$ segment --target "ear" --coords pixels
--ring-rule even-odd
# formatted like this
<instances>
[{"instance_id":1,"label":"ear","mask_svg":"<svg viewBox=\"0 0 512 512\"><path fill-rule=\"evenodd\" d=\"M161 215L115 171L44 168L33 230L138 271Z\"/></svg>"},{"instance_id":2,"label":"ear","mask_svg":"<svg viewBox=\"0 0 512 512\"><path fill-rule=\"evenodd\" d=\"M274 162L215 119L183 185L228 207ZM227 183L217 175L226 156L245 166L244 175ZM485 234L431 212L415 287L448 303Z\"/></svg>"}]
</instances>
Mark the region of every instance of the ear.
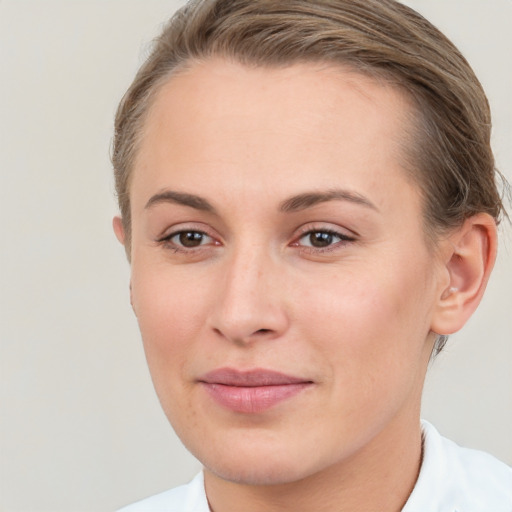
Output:
<instances>
[{"instance_id":1,"label":"ear","mask_svg":"<svg viewBox=\"0 0 512 512\"><path fill-rule=\"evenodd\" d=\"M116 237L123 246L125 246L126 251L126 246L125 242L126 240L126 236L121 217L115 216L113 219L113 229ZM130 293L130 303L135 314L136 317L137 315L134 307L133 296L131 279L130 281L129 289ZM129 256L128 252L127 254L128 258Z\"/></svg>"},{"instance_id":2,"label":"ear","mask_svg":"<svg viewBox=\"0 0 512 512\"><path fill-rule=\"evenodd\" d=\"M125 244L125 233L121 217L119 216L115 216L112 223L113 225L113 229L117 239L124 246Z\"/></svg>"},{"instance_id":3,"label":"ear","mask_svg":"<svg viewBox=\"0 0 512 512\"><path fill-rule=\"evenodd\" d=\"M462 328L479 304L484 292L496 258L497 246L497 232L495 220L487 213L479 213L467 219L462 226L441 242L443 246L443 263L445 272L448 277L440 287L432 320L431 330L438 334L452 334Z\"/></svg>"}]
</instances>

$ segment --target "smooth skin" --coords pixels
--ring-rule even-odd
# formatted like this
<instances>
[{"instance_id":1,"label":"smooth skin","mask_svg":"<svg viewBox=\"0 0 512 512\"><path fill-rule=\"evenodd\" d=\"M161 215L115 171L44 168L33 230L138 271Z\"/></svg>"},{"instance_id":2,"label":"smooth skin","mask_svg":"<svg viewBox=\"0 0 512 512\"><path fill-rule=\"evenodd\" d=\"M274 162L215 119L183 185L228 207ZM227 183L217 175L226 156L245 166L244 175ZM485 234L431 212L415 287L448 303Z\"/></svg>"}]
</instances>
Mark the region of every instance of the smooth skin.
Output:
<instances>
[{"instance_id":1,"label":"smooth skin","mask_svg":"<svg viewBox=\"0 0 512 512\"><path fill-rule=\"evenodd\" d=\"M193 64L171 78L159 92L149 113L130 185L132 222L131 245L131 301L137 316L153 381L164 411L185 445L205 465L205 484L210 507L216 512L251 511L400 511L414 486L421 462L420 402L423 384L436 333L450 334L460 328L478 305L495 258L496 234L494 219L479 213L432 246L425 236L421 194L406 170L403 149L411 106L401 92L345 68L308 64L279 68L250 68L218 58ZM201 375L225 366L239 370L269 369L306 379L311 385L295 396L257 414L234 412L214 401L200 383ZM116 217L113 228L122 244L126 239L121 220Z\"/></svg>"}]
</instances>

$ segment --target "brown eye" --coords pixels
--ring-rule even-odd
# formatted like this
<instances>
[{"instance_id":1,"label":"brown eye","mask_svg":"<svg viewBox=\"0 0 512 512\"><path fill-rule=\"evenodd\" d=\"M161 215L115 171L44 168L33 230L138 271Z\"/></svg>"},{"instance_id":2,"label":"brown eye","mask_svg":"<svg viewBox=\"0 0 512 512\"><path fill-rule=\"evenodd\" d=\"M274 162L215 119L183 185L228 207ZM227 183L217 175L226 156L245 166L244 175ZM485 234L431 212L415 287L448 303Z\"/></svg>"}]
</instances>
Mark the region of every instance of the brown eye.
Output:
<instances>
[{"instance_id":1,"label":"brown eye","mask_svg":"<svg viewBox=\"0 0 512 512\"><path fill-rule=\"evenodd\" d=\"M181 244L186 247L195 247L201 245L204 235L198 232L183 232L179 234L179 240Z\"/></svg>"},{"instance_id":2,"label":"brown eye","mask_svg":"<svg viewBox=\"0 0 512 512\"><path fill-rule=\"evenodd\" d=\"M312 247L319 247L317 248L327 247L333 243L334 239L334 235L330 233L326 232L314 232L309 234L309 240Z\"/></svg>"},{"instance_id":3,"label":"brown eye","mask_svg":"<svg viewBox=\"0 0 512 512\"><path fill-rule=\"evenodd\" d=\"M168 239L174 244L186 248L195 248L212 242L211 237L204 233L199 231L182 231L173 235Z\"/></svg>"}]
</instances>

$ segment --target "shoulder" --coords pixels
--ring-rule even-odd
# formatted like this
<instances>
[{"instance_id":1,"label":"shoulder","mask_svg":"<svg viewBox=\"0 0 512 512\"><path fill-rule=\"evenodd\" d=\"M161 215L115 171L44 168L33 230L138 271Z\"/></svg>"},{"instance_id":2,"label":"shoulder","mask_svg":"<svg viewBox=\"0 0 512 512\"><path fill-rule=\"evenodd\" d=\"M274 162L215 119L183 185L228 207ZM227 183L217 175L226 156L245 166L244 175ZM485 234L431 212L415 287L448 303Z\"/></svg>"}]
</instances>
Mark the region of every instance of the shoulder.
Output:
<instances>
[{"instance_id":1,"label":"shoulder","mask_svg":"<svg viewBox=\"0 0 512 512\"><path fill-rule=\"evenodd\" d=\"M203 474L199 473L189 484L183 485L142 500L122 508L117 512L159 512L163 511L168 512L209 512L209 509L204 488Z\"/></svg>"},{"instance_id":2,"label":"shoulder","mask_svg":"<svg viewBox=\"0 0 512 512\"><path fill-rule=\"evenodd\" d=\"M420 474L415 488L403 512L414 512L427 509L442 512L478 512L486 510L497 512L512 512L512 469L492 456L484 452L461 447L449 440L442 437L433 426L423 421L424 456Z\"/></svg>"}]
</instances>

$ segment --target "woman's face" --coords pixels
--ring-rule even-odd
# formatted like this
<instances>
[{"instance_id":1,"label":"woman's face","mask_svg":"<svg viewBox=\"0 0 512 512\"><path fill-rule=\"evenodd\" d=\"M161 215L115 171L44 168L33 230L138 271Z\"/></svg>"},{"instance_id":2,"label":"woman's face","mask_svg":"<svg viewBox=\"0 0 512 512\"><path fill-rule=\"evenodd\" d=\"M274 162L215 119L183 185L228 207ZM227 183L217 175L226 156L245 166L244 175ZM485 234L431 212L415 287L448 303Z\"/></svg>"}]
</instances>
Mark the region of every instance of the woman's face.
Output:
<instances>
[{"instance_id":1,"label":"woman's face","mask_svg":"<svg viewBox=\"0 0 512 512\"><path fill-rule=\"evenodd\" d=\"M153 381L166 414L186 446L210 470L228 480L255 484L294 481L320 472L397 436L408 428L417 428L421 389L433 339L430 331L436 298L447 284L445 272L425 243L419 192L402 167L401 145L406 144L407 101L396 90L344 69L309 64L277 69L250 68L212 59L171 78L159 93L149 113L130 188L132 211L132 303L139 323Z\"/></svg>"}]
</instances>

